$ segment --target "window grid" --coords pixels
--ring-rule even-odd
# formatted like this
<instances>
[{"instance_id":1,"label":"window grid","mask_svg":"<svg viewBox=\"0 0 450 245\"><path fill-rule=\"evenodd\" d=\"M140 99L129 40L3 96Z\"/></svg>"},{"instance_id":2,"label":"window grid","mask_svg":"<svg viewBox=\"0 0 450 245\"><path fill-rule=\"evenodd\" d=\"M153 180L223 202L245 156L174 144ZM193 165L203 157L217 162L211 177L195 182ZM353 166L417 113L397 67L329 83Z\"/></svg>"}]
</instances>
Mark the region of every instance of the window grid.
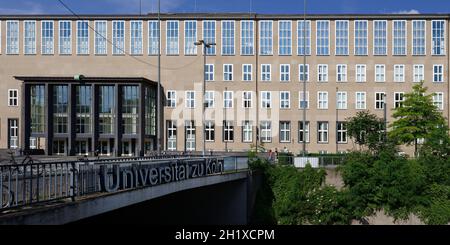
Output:
<instances>
[{"instance_id":1,"label":"window grid","mask_svg":"<svg viewBox=\"0 0 450 245\"><path fill-rule=\"evenodd\" d=\"M299 81L303 82L304 81L309 81L309 64L304 64L306 65L300 64L299 65ZM303 69L303 67L306 67L306 70Z\"/></svg>"},{"instance_id":2,"label":"window grid","mask_svg":"<svg viewBox=\"0 0 450 245\"><path fill-rule=\"evenodd\" d=\"M420 82L424 80L424 65L422 64L415 64L413 69L414 77L413 82Z\"/></svg>"},{"instance_id":3,"label":"window grid","mask_svg":"<svg viewBox=\"0 0 450 245\"><path fill-rule=\"evenodd\" d=\"M444 110L444 93L440 92L436 92L435 94L434 92L432 99L433 99L433 103L437 108L439 110Z\"/></svg>"},{"instance_id":4,"label":"window grid","mask_svg":"<svg viewBox=\"0 0 450 245\"><path fill-rule=\"evenodd\" d=\"M367 55L368 53L368 21L366 20L359 20L354 22L354 36L355 34L354 41L355 42L354 51L355 55Z\"/></svg>"},{"instance_id":5,"label":"window grid","mask_svg":"<svg viewBox=\"0 0 450 245\"><path fill-rule=\"evenodd\" d=\"M356 97L355 95L356 100L355 105L356 103L355 109L366 109L366 92L356 92Z\"/></svg>"},{"instance_id":6,"label":"window grid","mask_svg":"<svg viewBox=\"0 0 450 245\"><path fill-rule=\"evenodd\" d=\"M337 94L337 109L342 110L348 109L347 108L347 92L343 91L338 91Z\"/></svg>"},{"instance_id":7,"label":"window grid","mask_svg":"<svg viewBox=\"0 0 450 245\"><path fill-rule=\"evenodd\" d=\"M121 55L125 54L125 21L113 21L112 24L112 45L113 55Z\"/></svg>"},{"instance_id":8,"label":"window grid","mask_svg":"<svg viewBox=\"0 0 450 245\"><path fill-rule=\"evenodd\" d=\"M443 72L444 68L443 70L443 65L439 65L441 64L437 65L433 65L433 82L442 82L444 81Z\"/></svg>"},{"instance_id":9,"label":"window grid","mask_svg":"<svg viewBox=\"0 0 450 245\"><path fill-rule=\"evenodd\" d=\"M87 21L77 21L77 54L83 54L81 55L89 54L89 22Z\"/></svg>"},{"instance_id":10,"label":"window grid","mask_svg":"<svg viewBox=\"0 0 450 245\"><path fill-rule=\"evenodd\" d=\"M223 21L221 22L222 26L222 55L234 55L235 53L235 21Z\"/></svg>"},{"instance_id":11,"label":"window grid","mask_svg":"<svg viewBox=\"0 0 450 245\"><path fill-rule=\"evenodd\" d=\"M216 43L216 21L203 21L203 40L207 43ZM216 45L214 45L209 48L206 49L206 55L215 55L216 53Z\"/></svg>"},{"instance_id":12,"label":"window grid","mask_svg":"<svg viewBox=\"0 0 450 245\"><path fill-rule=\"evenodd\" d=\"M269 108L273 107L270 105L272 104L271 101L271 92L269 91L262 91L261 94L261 108Z\"/></svg>"},{"instance_id":13,"label":"window grid","mask_svg":"<svg viewBox=\"0 0 450 245\"><path fill-rule=\"evenodd\" d=\"M166 54L169 55L178 55L179 53L179 21L167 21L166 24Z\"/></svg>"},{"instance_id":14,"label":"window grid","mask_svg":"<svg viewBox=\"0 0 450 245\"><path fill-rule=\"evenodd\" d=\"M347 82L347 65L343 64L339 64L337 65L336 66L336 78L337 82Z\"/></svg>"},{"instance_id":15,"label":"window grid","mask_svg":"<svg viewBox=\"0 0 450 245\"><path fill-rule=\"evenodd\" d=\"M356 77L355 75L356 79L356 82L366 82L366 65L364 65L358 64L360 65L356 65Z\"/></svg>"},{"instance_id":16,"label":"window grid","mask_svg":"<svg viewBox=\"0 0 450 245\"><path fill-rule=\"evenodd\" d=\"M233 121L223 121L223 141L226 142L233 142L234 140L234 128Z\"/></svg>"},{"instance_id":17,"label":"window grid","mask_svg":"<svg viewBox=\"0 0 450 245\"><path fill-rule=\"evenodd\" d=\"M215 104L214 91L205 91L205 108L214 108Z\"/></svg>"},{"instance_id":18,"label":"window grid","mask_svg":"<svg viewBox=\"0 0 450 245\"><path fill-rule=\"evenodd\" d=\"M176 106L176 91L170 90L168 91L167 92L167 106L170 108L175 108Z\"/></svg>"},{"instance_id":19,"label":"window grid","mask_svg":"<svg viewBox=\"0 0 450 245\"><path fill-rule=\"evenodd\" d=\"M426 53L426 21L424 20L413 20L412 23L412 55L425 55Z\"/></svg>"},{"instance_id":20,"label":"window grid","mask_svg":"<svg viewBox=\"0 0 450 245\"><path fill-rule=\"evenodd\" d=\"M273 53L273 21L260 21L260 29L259 33L260 39L260 49L259 51L260 55L272 55Z\"/></svg>"},{"instance_id":21,"label":"window grid","mask_svg":"<svg viewBox=\"0 0 450 245\"><path fill-rule=\"evenodd\" d=\"M197 53L197 46L194 44L197 40L197 21L184 21L184 31L185 35L184 40L184 54L187 55L196 55Z\"/></svg>"},{"instance_id":22,"label":"window grid","mask_svg":"<svg viewBox=\"0 0 450 245\"><path fill-rule=\"evenodd\" d=\"M309 121L305 121L305 124L303 121L299 121L298 126L298 142L301 143L303 143L305 139L307 144L308 143L310 142L309 131L310 125ZM305 125L306 127L303 126Z\"/></svg>"},{"instance_id":23,"label":"window grid","mask_svg":"<svg viewBox=\"0 0 450 245\"><path fill-rule=\"evenodd\" d=\"M401 107L404 100L404 92L395 92L394 95L394 108L396 108Z\"/></svg>"},{"instance_id":24,"label":"window grid","mask_svg":"<svg viewBox=\"0 0 450 245\"><path fill-rule=\"evenodd\" d=\"M106 55L107 53L107 21L95 21L95 39L94 43L95 49L95 54L98 55Z\"/></svg>"},{"instance_id":25,"label":"window grid","mask_svg":"<svg viewBox=\"0 0 450 245\"><path fill-rule=\"evenodd\" d=\"M244 143L252 142L253 140L253 131L252 122L250 121L244 121L243 124L242 129L243 135L242 139Z\"/></svg>"},{"instance_id":26,"label":"window grid","mask_svg":"<svg viewBox=\"0 0 450 245\"><path fill-rule=\"evenodd\" d=\"M306 99L304 96L304 91L299 91L299 109L304 109L302 108L309 109L309 91L306 91Z\"/></svg>"},{"instance_id":27,"label":"window grid","mask_svg":"<svg viewBox=\"0 0 450 245\"><path fill-rule=\"evenodd\" d=\"M387 21L385 20L374 20L373 22L374 30L373 47L373 51L374 55L387 55Z\"/></svg>"},{"instance_id":28,"label":"window grid","mask_svg":"<svg viewBox=\"0 0 450 245\"><path fill-rule=\"evenodd\" d=\"M143 53L143 22L141 21L130 21L130 53L133 55L142 55Z\"/></svg>"},{"instance_id":29,"label":"window grid","mask_svg":"<svg viewBox=\"0 0 450 245\"><path fill-rule=\"evenodd\" d=\"M252 91L245 91L242 93L243 97L243 108L252 108Z\"/></svg>"},{"instance_id":30,"label":"window grid","mask_svg":"<svg viewBox=\"0 0 450 245\"><path fill-rule=\"evenodd\" d=\"M223 100L224 106L224 108L233 108L233 91L225 91L223 92L223 96L224 102Z\"/></svg>"},{"instance_id":31,"label":"window grid","mask_svg":"<svg viewBox=\"0 0 450 245\"><path fill-rule=\"evenodd\" d=\"M214 142L215 140L215 126L214 121L206 121L205 124L205 141L210 142Z\"/></svg>"},{"instance_id":32,"label":"window grid","mask_svg":"<svg viewBox=\"0 0 450 245\"><path fill-rule=\"evenodd\" d=\"M385 82L385 65L378 64L376 65L375 66L375 82Z\"/></svg>"},{"instance_id":33,"label":"window grid","mask_svg":"<svg viewBox=\"0 0 450 245\"><path fill-rule=\"evenodd\" d=\"M52 21L42 21L41 24L41 53L45 55L49 55L54 53L54 22Z\"/></svg>"},{"instance_id":34,"label":"window grid","mask_svg":"<svg viewBox=\"0 0 450 245\"><path fill-rule=\"evenodd\" d=\"M19 54L19 21L6 21L6 54Z\"/></svg>"},{"instance_id":35,"label":"window grid","mask_svg":"<svg viewBox=\"0 0 450 245\"><path fill-rule=\"evenodd\" d=\"M337 130L337 143L339 143L343 144L347 143L347 127L345 122L337 122L336 128Z\"/></svg>"},{"instance_id":36,"label":"window grid","mask_svg":"<svg viewBox=\"0 0 450 245\"><path fill-rule=\"evenodd\" d=\"M445 55L445 21L443 20L433 20L432 23L432 54L435 55Z\"/></svg>"},{"instance_id":37,"label":"window grid","mask_svg":"<svg viewBox=\"0 0 450 245\"><path fill-rule=\"evenodd\" d=\"M280 91L280 109L289 109L290 107L290 92L288 91Z\"/></svg>"},{"instance_id":38,"label":"window grid","mask_svg":"<svg viewBox=\"0 0 450 245\"><path fill-rule=\"evenodd\" d=\"M280 81L282 82L286 82L290 81L290 65L288 64L281 64L280 67Z\"/></svg>"},{"instance_id":39,"label":"window grid","mask_svg":"<svg viewBox=\"0 0 450 245\"><path fill-rule=\"evenodd\" d=\"M254 53L254 21L241 21L241 55L253 55Z\"/></svg>"},{"instance_id":40,"label":"window grid","mask_svg":"<svg viewBox=\"0 0 450 245\"><path fill-rule=\"evenodd\" d=\"M405 66L403 65L394 65L394 82L404 82L405 80Z\"/></svg>"},{"instance_id":41,"label":"window grid","mask_svg":"<svg viewBox=\"0 0 450 245\"><path fill-rule=\"evenodd\" d=\"M291 139L291 123L288 121L281 121L280 124L280 142L283 143L290 143Z\"/></svg>"},{"instance_id":42,"label":"window grid","mask_svg":"<svg viewBox=\"0 0 450 245\"><path fill-rule=\"evenodd\" d=\"M176 121L168 120L167 123L167 150L171 151L175 151L176 149L176 140L177 132Z\"/></svg>"},{"instance_id":43,"label":"window grid","mask_svg":"<svg viewBox=\"0 0 450 245\"><path fill-rule=\"evenodd\" d=\"M392 40L393 44L393 55L406 55L406 53L407 47L406 49L407 32L406 21L404 20L394 20L393 23L393 36Z\"/></svg>"},{"instance_id":44,"label":"window grid","mask_svg":"<svg viewBox=\"0 0 450 245\"><path fill-rule=\"evenodd\" d=\"M317 37L316 46L316 55L329 55L329 36L330 32L329 27L329 21L323 20L318 20L320 21L316 21L316 39Z\"/></svg>"},{"instance_id":45,"label":"window grid","mask_svg":"<svg viewBox=\"0 0 450 245\"><path fill-rule=\"evenodd\" d=\"M311 55L311 21L307 20L308 21L304 22L304 20L301 20L297 22L297 54L300 55L304 55L305 53L305 47L306 49L306 55ZM305 36L307 37L305 39L304 35Z\"/></svg>"},{"instance_id":46,"label":"window grid","mask_svg":"<svg viewBox=\"0 0 450 245\"><path fill-rule=\"evenodd\" d=\"M243 64L242 67L242 80L245 81L252 81L252 64Z\"/></svg>"},{"instance_id":47,"label":"window grid","mask_svg":"<svg viewBox=\"0 0 450 245\"><path fill-rule=\"evenodd\" d=\"M8 106L18 106L18 89L9 89L8 92Z\"/></svg>"},{"instance_id":48,"label":"window grid","mask_svg":"<svg viewBox=\"0 0 450 245\"><path fill-rule=\"evenodd\" d=\"M375 109L384 109L385 97L386 94L383 92L375 92Z\"/></svg>"},{"instance_id":49,"label":"window grid","mask_svg":"<svg viewBox=\"0 0 450 245\"><path fill-rule=\"evenodd\" d=\"M224 64L223 67L223 80L226 81L233 81L233 65L231 64Z\"/></svg>"},{"instance_id":50,"label":"window grid","mask_svg":"<svg viewBox=\"0 0 450 245\"><path fill-rule=\"evenodd\" d=\"M158 23L158 21L148 21L148 55L157 55L159 51L159 49L161 45L158 45L159 40L160 30Z\"/></svg>"},{"instance_id":51,"label":"window grid","mask_svg":"<svg viewBox=\"0 0 450 245\"><path fill-rule=\"evenodd\" d=\"M260 125L261 131L261 142L266 143L270 143L272 140L272 133L271 122L269 121L261 121Z\"/></svg>"},{"instance_id":52,"label":"window grid","mask_svg":"<svg viewBox=\"0 0 450 245\"><path fill-rule=\"evenodd\" d=\"M336 20L335 23L335 31L336 35L335 40L335 54L338 55L349 55L349 51L348 53L349 47L349 21L347 20Z\"/></svg>"},{"instance_id":53,"label":"window grid","mask_svg":"<svg viewBox=\"0 0 450 245\"><path fill-rule=\"evenodd\" d=\"M318 139L318 143L328 143L328 122L318 122L318 128L317 126L318 131L317 133Z\"/></svg>"},{"instance_id":54,"label":"window grid","mask_svg":"<svg viewBox=\"0 0 450 245\"><path fill-rule=\"evenodd\" d=\"M34 54L32 55L36 54L36 21L24 21L24 54L29 55Z\"/></svg>"},{"instance_id":55,"label":"window grid","mask_svg":"<svg viewBox=\"0 0 450 245\"><path fill-rule=\"evenodd\" d=\"M271 81L271 64L262 64L261 67L261 81Z\"/></svg>"},{"instance_id":56,"label":"window grid","mask_svg":"<svg viewBox=\"0 0 450 245\"><path fill-rule=\"evenodd\" d=\"M279 51L279 55L291 55L292 53L292 22L290 21L280 21L282 20L278 21L278 25L279 35L278 34L279 41L278 45Z\"/></svg>"},{"instance_id":57,"label":"window grid","mask_svg":"<svg viewBox=\"0 0 450 245\"><path fill-rule=\"evenodd\" d=\"M324 64L319 64L318 67L318 75L317 73L318 77L318 82L328 82L328 65Z\"/></svg>"},{"instance_id":58,"label":"window grid","mask_svg":"<svg viewBox=\"0 0 450 245\"><path fill-rule=\"evenodd\" d=\"M206 64L205 67L205 81L214 81L214 64Z\"/></svg>"},{"instance_id":59,"label":"window grid","mask_svg":"<svg viewBox=\"0 0 450 245\"><path fill-rule=\"evenodd\" d=\"M185 105L186 103L186 108L195 108L195 91L186 91L186 100Z\"/></svg>"},{"instance_id":60,"label":"window grid","mask_svg":"<svg viewBox=\"0 0 450 245\"><path fill-rule=\"evenodd\" d=\"M318 98L317 96L318 102L317 101L318 106L318 109L328 109L328 92L323 91L319 91L318 94Z\"/></svg>"}]
</instances>

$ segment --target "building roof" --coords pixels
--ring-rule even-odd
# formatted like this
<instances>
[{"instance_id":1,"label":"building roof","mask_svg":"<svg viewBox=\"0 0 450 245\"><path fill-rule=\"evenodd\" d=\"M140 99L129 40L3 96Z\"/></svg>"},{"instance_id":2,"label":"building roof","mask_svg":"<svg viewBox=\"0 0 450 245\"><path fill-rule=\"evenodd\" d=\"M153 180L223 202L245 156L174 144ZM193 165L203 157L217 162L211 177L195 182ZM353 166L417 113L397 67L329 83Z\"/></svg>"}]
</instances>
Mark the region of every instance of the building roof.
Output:
<instances>
[{"instance_id":1,"label":"building roof","mask_svg":"<svg viewBox=\"0 0 450 245\"><path fill-rule=\"evenodd\" d=\"M94 83L92 82L105 83L146 83L152 85L156 85L156 82L142 77L84 77L80 80L77 80L73 77L51 76L14 76L15 79L20 80L24 82L45 82L54 83L63 82L67 83L74 82L89 82Z\"/></svg>"}]
</instances>

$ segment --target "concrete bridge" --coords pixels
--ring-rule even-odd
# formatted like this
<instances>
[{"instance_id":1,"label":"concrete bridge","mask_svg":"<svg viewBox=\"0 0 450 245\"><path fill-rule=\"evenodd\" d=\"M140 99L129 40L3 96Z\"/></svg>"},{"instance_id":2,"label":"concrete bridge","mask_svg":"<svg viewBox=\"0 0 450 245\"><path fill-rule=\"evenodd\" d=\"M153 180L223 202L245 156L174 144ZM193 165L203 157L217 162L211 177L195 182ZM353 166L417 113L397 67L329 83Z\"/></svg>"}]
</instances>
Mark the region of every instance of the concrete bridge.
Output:
<instances>
[{"instance_id":1,"label":"concrete bridge","mask_svg":"<svg viewBox=\"0 0 450 245\"><path fill-rule=\"evenodd\" d=\"M22 165L0 165L0 190L2 194L0 198L0 224L54 224L87 223L141 223L164 224L247 224L254 194L251 175L245 158L212 156L208 157L164 157L119 159L37 163Z\"/></svg>"}]
</instances>

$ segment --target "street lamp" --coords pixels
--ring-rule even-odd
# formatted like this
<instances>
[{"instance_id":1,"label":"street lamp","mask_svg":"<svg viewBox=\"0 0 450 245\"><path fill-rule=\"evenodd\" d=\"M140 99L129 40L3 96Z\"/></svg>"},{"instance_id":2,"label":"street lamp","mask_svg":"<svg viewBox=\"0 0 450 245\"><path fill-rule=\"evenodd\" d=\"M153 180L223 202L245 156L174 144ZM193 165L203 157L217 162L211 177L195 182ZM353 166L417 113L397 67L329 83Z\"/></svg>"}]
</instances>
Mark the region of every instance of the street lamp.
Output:
<instances>
[{"instance_id":1,"label":"street lamp","mask_svg":"<svg viewBox=\"0 0 450 245\"><path fill-rule=\"evenodd\" d=\"M202 128L203 144L202 155L205 156L205 130L205 99L206 75L206 49L216 45L215 43L207 43L203 40L199 40L199 41L193 43L197 46L203 45L203 54L204 58L203 67L203 77L202 96Z\"/></svg>"}]
</instances>

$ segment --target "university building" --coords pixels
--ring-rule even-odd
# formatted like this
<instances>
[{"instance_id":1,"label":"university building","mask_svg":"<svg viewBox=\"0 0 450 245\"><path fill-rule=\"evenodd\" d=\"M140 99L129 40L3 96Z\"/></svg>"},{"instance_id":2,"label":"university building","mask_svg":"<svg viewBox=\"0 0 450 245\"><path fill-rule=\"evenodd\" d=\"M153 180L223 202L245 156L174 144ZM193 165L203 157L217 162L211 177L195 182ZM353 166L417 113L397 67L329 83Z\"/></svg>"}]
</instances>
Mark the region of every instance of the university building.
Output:
<instances>
[{"instance_id":1,"label":"university building","mask_svg":"<svg viewBox=\"0 0 450 245\"><path fill-rule=\"evenodd\" d=\"M43 149L48 155L70 155L98 153L102 155L126 156L150 154L156 148L158 124L161 125L161 149L168 151L202 151L204 136L207 151L247 151L258 142L266 149L285 148L299 154L305 140L307 152L343 152L354 147L346 132L346 120L360 111L367 110L383 118L386 103L387 122L391 122L392 109L402 105L404 94L410 92L413 86L422 80L433 97L433 102L447 119L449 115L449 14L405 15L307 15L305 22L302 15L216 14L162 14L160 27L156 15L22 15L0 16L0 102L0 149ZM161 76L162 111L157 111L158 51L158 36L161 32ZM199 40L216 44L206 49L206 61L204 66L203 47L194 44ZM303 107L306 107L306 124L303 120ZM204 78L205 83L204 105L202 87ZM306 79L306 94L302 90ZM162 120L157 121L158 112Z\"/></svg>"}]
</instances>

